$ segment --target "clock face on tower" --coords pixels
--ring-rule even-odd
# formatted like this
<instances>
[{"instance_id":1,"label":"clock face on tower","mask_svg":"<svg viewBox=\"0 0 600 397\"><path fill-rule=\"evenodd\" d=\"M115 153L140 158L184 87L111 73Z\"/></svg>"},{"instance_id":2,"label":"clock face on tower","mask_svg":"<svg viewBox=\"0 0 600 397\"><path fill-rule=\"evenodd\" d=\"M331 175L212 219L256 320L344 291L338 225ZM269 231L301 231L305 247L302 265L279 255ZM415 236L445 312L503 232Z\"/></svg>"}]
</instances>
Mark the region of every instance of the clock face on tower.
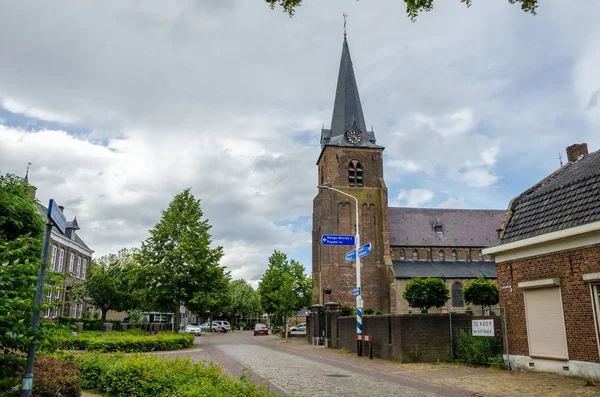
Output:
<instances>
[{"instance_id":1,"label":"clock face on tower","mask_svg":"<svg viewBox=\"0 0 600 397\"><path fill-rule=\"evenodd\" d=\"M360 132L356 131L353 130L353 131L348 132L346 137L348 142L353 144L357 144L361 142L362 138Z\"/></svg>"}]
</instances>

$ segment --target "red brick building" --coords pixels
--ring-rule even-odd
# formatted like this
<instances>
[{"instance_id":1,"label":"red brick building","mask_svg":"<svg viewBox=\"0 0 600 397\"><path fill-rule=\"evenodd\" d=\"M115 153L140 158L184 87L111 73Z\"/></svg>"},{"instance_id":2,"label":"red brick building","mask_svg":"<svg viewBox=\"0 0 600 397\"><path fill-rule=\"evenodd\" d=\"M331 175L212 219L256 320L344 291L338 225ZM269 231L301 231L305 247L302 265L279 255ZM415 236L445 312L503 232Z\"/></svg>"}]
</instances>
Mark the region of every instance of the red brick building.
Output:
<instances>
[{"instance_id":1,"label":"red brick building","mask_svg":"<svg viewBox=\"0 0 600 397\"><path fill-rule=\"evenodd\" d=\"M439 277L444 279L453 294L446 309L464 306L461 289L468 281L481 276L491 279L497 278L492 256L482 254L482 248L498 243L497 230L504 216L505 211L403 208L388 208L388 193L383 174L383 147L377 144L374 131L367 129L362 109L347 41L344 37L331 126L321 131L321 152L317 161L318 171L318 185L336 189L358 199L361 244L372 243L372 253L361 259L361 288L364 307L389 313L405 313L410 309L402 296L406 282L414 277ZM322 245L320 237L325 234L354 235L357 221L355 203L353 199L330 189L320 188L313 202L313 277L314 281L313 304L324 302L324 291L330 289L331 293L327 298L354 308L356 300L351 293L356 284L356 262L345 263L345 254L354 247Z\"/></svg>"},{"instance_id":2,"label":"red brick building","mask_svg":"<svg viewBox=\"0 0 600 397\"><path fill-rule=\"evenodd\" d=\"M495 255L500 296L500 305L506 307L508 323L508 339L511 366L517 369L547 371L600 378L600 346L599 341L600 299L600 151L588 153L586 143L567 147L568 163L511 201L502 226L500 245L483 250L485 254Z\"/></svg>"}]
</instances>

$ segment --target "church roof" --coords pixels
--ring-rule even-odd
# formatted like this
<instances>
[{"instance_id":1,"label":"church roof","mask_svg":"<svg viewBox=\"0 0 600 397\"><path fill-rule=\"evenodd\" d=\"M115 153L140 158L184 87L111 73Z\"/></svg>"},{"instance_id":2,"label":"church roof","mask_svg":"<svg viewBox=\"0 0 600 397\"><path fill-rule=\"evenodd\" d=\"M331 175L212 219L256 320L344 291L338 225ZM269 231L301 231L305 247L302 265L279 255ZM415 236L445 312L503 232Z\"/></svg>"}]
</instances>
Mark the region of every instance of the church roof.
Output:
<instances>
[{"instance_id":1,"label":"church roof","mask_svg":"<svg viewBox=\"0 0 600 397\"><path fill-rule=\"evenodd\" d=\"M373 131L368 131L365 122L352 62L346 37L344 36L342 52L339 71L331 125L331 129L322 129L321 134L321 145L363 147L381 147L376 144L375 136ZM352 129L360 131L363 138L359 144L352 144L346 141L345 134Z\"/></svg>"},{"instance_id":2,"label":"church roof","mask_svg":"<svg viewBox=\"0 0 600 397\"><path fill-rule=\"evenodd\" d=\"M398 260L393 260L393 265L396 278L401 279L409 279L417 277L426 278L432 277L441 278L476 278L480 276L487 278L496 278L496 266L494 261L432 261L428 260L424 261Z\"/></svg>"},{"instance_id":3,"label":"church roof","mask_svg":"<svg viewBox=\"0 0 600 397\"><path fill-rule=\"evenodd\" d=\"M593 222L600 221L600 150L585 155L579 159L570 162L518 196L512 201L509 209L510 217L504 231L501 244L512 242Z\"/></svg>"},{"instance_id":4,"label":"church roof","mask_svg":"<svg viewBox=\"0 0 600 397\"><path fill-rule=\"evenodd\" d=\"M501 227L505 212L504 210L441 209L433 208L421 208L389 207L390 242L392 246L427 246L486 247L498 244L497 230ZM435 225L438 219L441 226L441 233L436 232Z\"/></svg>"}]
</instances>

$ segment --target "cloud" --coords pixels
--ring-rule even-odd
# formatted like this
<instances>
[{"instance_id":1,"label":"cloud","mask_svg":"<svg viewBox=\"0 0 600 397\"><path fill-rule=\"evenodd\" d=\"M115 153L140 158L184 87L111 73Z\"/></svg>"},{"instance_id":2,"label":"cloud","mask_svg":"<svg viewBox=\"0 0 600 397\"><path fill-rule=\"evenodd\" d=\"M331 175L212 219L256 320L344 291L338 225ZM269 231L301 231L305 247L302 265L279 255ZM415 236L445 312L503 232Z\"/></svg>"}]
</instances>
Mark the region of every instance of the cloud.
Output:
<instances>
[{"instance_id":1,"label":"cloud","mask_svg":"<svg viewBox=\"0 0 600 397\"><path fill-rule=\"evenodd\" d=\"M483 168L475 168L477 169L472 169L462 174L464 181L469 185L475 187L487 187L491 185L497 181L497 177L489 173L489 171Z\"/></svg>"},{"instance_id":2,"label":"cloud","mask_svg":"<svg viewBox=\"0 0 600 397\"><path fill-rule=\"evenodd\" d=\"M534 17L507 2L480 2L467 9L459 1L440 2L432 12L421 15L417 24L408 21L402 1L389 0L373 3L336 0L304 3L292 19L256 0L191 1L85 2L74 0L39 2L25 0L0 4L0 85L1 89L0 170L23 175L28 161L34 162L29 176L42 200L52 197L66 204L68 217L78 216L83 238L99 255L140 244L174 195L191 186L211 224L215 244L224 245L224 261L235 276L257 281L275 247L303 258L310 270L311 211L316 182L321 122L329 128L343 36L340 27L340 8L349 14L348 39L367 124L375 128L378 143L385 146L385 178L391 203L406 205L455 205L467 208L505 208L510 199L558 167L557 153L573 142L588 142L591 151L600 147L597 95L599 89L596 20L600 4L590 0L577 6L554 0L542 5Z\"/></svg>"},{"instance_id":3,"label":"cloud","mask_svg":"<svg viewBox=\"0 0 600 397\"><path fill-rule=\"evenodd\" d=\"M395 198L390 201L390 206L398 206L419 207L431 202L434 197L434 193L432 191L425 189L412 189L410 190L401 190L399 194Z\"/></svg>"}]
</instances>

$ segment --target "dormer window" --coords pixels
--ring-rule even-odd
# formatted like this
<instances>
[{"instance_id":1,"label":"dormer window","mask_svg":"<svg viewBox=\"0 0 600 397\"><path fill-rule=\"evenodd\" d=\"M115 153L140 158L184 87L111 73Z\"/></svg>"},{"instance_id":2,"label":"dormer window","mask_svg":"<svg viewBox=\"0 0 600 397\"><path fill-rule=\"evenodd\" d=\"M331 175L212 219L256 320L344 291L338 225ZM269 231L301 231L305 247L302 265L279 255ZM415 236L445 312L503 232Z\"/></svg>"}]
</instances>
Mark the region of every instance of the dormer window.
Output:
<instances>
[{"instance_id":1,"label":"dormer window","mask_svg":"<svg viewBox=\"0 0 600 397\"><path fill-rule=\"evenodd\" d=\"M436 233L442 233L442 224L439 218L440 217L436 217L434 224L434 229Z\"/></svg>"},{"instance_id":2,"label":"dormer window","mask_svg":"<svg viewBox=\"0 0 600 397\"><path fill-rule=\"evenodd\" d=\"M362 164L358 161L354 160L349 163L348 178L349 186L353 186L360 187L364 186L363 183L363 169Z\"/></svg>"}]
</instances>

